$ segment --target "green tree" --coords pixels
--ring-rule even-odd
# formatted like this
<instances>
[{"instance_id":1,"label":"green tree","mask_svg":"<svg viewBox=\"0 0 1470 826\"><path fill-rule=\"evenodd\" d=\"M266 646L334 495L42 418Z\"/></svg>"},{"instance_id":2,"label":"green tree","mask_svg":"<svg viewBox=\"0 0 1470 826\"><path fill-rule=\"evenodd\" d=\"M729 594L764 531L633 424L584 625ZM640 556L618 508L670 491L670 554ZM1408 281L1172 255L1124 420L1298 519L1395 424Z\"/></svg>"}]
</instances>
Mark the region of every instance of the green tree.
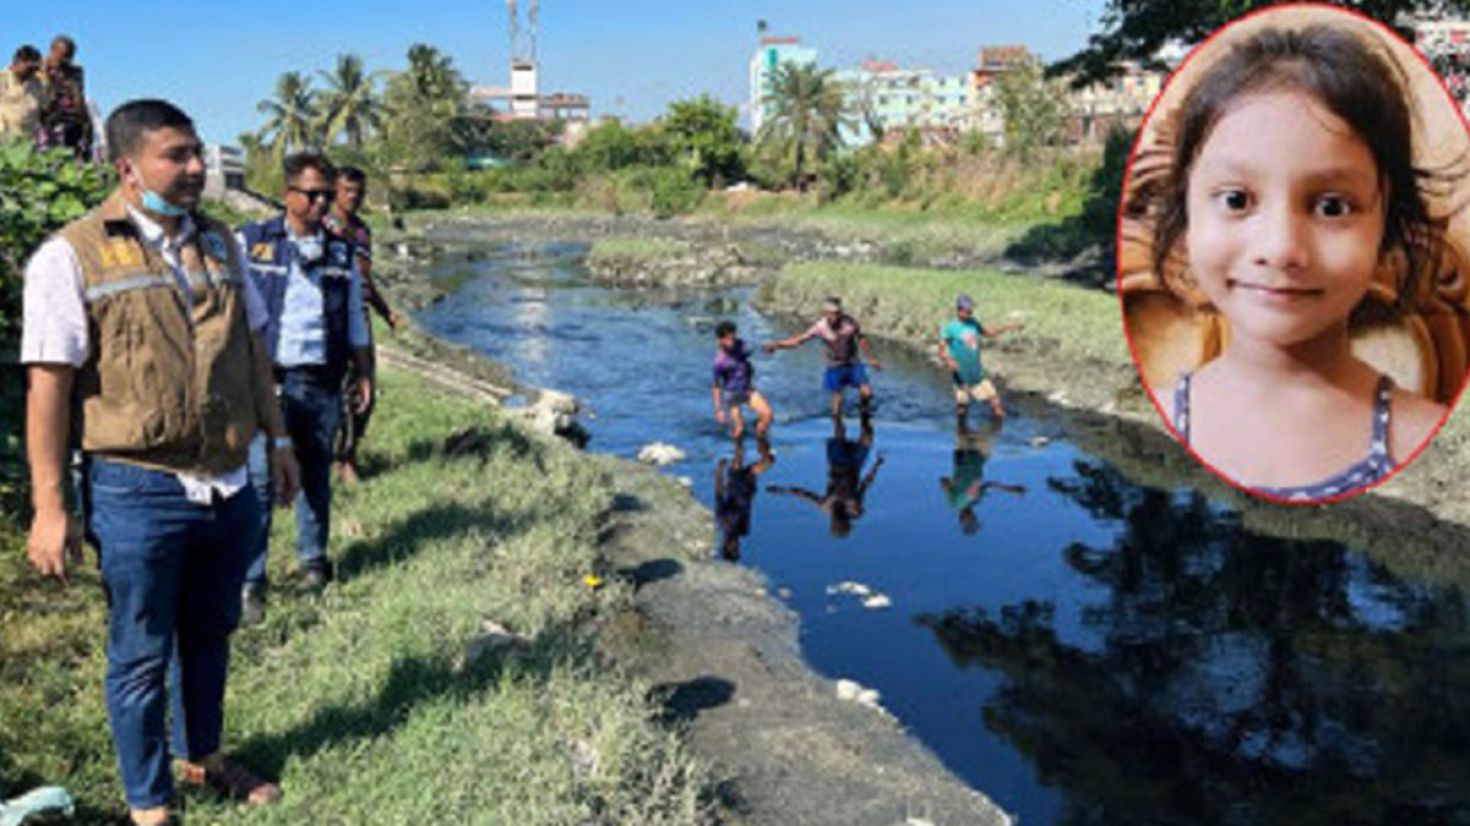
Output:
<instances>
[{"instance_id":1,"label":"green tree","mask_svg":"<svg viewBox=\"0 0 1470 826\"><path fill-rule=\"evenodd\" d=\"M384 131L395 159L415 169L435 168L450 155L462 152L458 138L464 134L463 119L469 110L468 86L450 58L432 46L415 43L408 52L409 68L392 76L388 81L384 95L387 113Z\"/></svg>"},{"instance_id":2,"label":"green tree","mask_svg":"<svg viewBox=\"0 0 1470 826\"><path fill-rule=\"evenodd\" d=\"M655 125L638 128L630 128L615 120L611 120L590 130L576 150L575 154L583 169L592 172L606 172L637 166L662 166L672 162L674 155L667 133L661 126Z\"/></svg>"},{"instance_id":3,"label":"green tree","mask_svg":"<svg viewBox=\"0 0 1470 826\"><path fill-rule=\"evenodd\" d=\"M311 79L300 72L292 71L281 75L276 84L274 97L259 102L257 109L269 118L260 131L278 162L288 152L320 147L321 143L318 127L320 120L317 92L311 88Z\"/></svg>"},{"instance_id":4,"label":"green tree","mask_svg":"<svg viewBox=\"0 0 1470 826\"><path fill-rule=\"evenodd\" d=\"M789 168L789 181L803 189L809 184L815 170L843 145L842 130L852 128L841 85L833 79L833 70L795 63L784 63L777 67L772 79L772 87L766 101L772 110L756 138L761 149L771 152Z\"/></svg>"},{"instance_id":5,"label":"green tree","mask_svg":"<svg viewBox=\"0 0 1470 826\"><path fill-rule=\"evenodd\" d=\"M735 107L725 106L708 94L698 98L674 102L662 122L672 148L692 176L703 181L707 187L739 179L744 174L743 145Z\"/></svg>"},{"instance_id":6,"label":"green tree","mask_svg":"<svg viewBox=\"0 0 1470 826\"><path fill-rule=\"evenodd\" d=\"M1049 73L1055 76L1069 76L1076 89L1113 76L1122 61L1134 61L1153 68L1164 68L1155 58L1160 49L1171 42L1190 44L1201 42L1222 25L1254 9L1273 5L1282 0L1110 0L1102 19L1102 31L1091 36L1085 48L1049 67ZM1334 4L1354 9L1391 26L1399 27L1404 15L1422 12L1470 14L1470 0L1331 0Z\"/></svg>"},{"instance_id":7,"label":"green tree","mask_svg":"<svg viewBox=\"0 0 1470 826\"><path fill-rule=\"evenodd\" d=\"M996 81L996 98L1005 122L1005 148L1008 153L1030 160L1042 148L1055 145L1061 138L1066 112L1066 93L1060 81L1048 80L1039 61L1028 60L1012 70L1006 72Z\"/></svg>"},{"instance_id":8,"label":"green tree","mask_svg":"<svg viewBox=\"0 0 1470 826\"><path fill-rule=\"evenodd\" d=\"M69 151L34 152L28 142L0 142L0 519L17 519L16 509L24 505L21 449L23 381L14 360L18 349L22 305L21 274L28 258L48 235L102 201L114 183L107 167L76 164Z\"/></svg>"},{"instance_id":9,"label":"green tree","mask_svg":"<svg viewBox=\"0 0 1470 826\"><path fill-rule=\"evenodd\" d=\"M377 93L377 84L382 72L367 73L361 58L354 54L340 54L333 72L319 72L326 88L320 95L320 113L325 144L331 145L340 136L345 136L348 144L355 148L361 149L368 136L382 129L384 109Z\"/></svg>"}]
</instances>

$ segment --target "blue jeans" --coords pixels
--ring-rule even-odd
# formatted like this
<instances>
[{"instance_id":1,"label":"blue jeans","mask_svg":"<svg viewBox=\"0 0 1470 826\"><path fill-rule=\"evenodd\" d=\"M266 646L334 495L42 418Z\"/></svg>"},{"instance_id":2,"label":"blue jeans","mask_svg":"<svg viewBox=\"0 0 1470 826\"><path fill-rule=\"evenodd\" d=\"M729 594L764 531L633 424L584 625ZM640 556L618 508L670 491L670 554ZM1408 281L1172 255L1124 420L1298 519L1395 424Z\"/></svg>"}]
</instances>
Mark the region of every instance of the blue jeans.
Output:
<instances>
[{"instance_id":1,"label":"blue jeans","mask_svg":"<svg viewBox=\"0 0 1470 826\"><path fill-rule=\"evenodd\" d=\"M171 705L174 756L196 760L220 750L230 635L239 621L239 597L258 514L256 497L247 489L206 506L190 502L174 474L93 457L86 471L88 532L97 545L109 611L108 664L104 691L127 801L135 809L166 805L173 795L165 704Z\"/></svg>"},{"instance_id":2,"label":"blue jeans","mask_svg":"<svg viewBox=\"0 0 1470 826\"><path fill-rule=\"evenodd\" d=\"M298 563L304 567L323 564L327 557L326 552L329 536L331 496L331 472L334 459L333 441L341 418L342 395L340 378L333 380L319 371L311 369L287 369L280 372L280 402L285 422L301 472L301 489L295 501L297 530L296 549ZM262 519L262 531L250 572L250 581L263 581L265 574L266 546L269 540L270 512L268 507ZM268 488L269 475L265 453L269 452L262 441L252 452L252 479L264 479Z\"/></svg>"}]
</instances>

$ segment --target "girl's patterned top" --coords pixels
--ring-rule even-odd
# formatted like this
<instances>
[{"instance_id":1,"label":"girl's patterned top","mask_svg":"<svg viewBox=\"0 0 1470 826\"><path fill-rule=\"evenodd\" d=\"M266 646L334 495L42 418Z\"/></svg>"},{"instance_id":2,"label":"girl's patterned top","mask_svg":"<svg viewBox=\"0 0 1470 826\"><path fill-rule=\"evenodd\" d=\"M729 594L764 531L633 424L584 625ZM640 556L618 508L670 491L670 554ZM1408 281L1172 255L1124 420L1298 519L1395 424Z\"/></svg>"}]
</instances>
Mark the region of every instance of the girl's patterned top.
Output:
<instances>
[{"instance_id":1,"label":"girl's patterned top","mask_svg":"<svg viewBox=\"0 0 1470 826\"><path fill-rule=\"evenodd\" d=\"M1273 497L1295 501L1306 501L1330 498L1365 486L1384 478L1395 467L1387 446L1393 382L1389 376L1384 375L1379 378L1374 400L1371 441L1367 455L1346 469L1318 483L1291 487L1252 487L1251 491ZM1180 378L1174 391L1174 426L1187 446L1190 442L1190 373L1185 373Z\"/></svg>"}]
</instances>

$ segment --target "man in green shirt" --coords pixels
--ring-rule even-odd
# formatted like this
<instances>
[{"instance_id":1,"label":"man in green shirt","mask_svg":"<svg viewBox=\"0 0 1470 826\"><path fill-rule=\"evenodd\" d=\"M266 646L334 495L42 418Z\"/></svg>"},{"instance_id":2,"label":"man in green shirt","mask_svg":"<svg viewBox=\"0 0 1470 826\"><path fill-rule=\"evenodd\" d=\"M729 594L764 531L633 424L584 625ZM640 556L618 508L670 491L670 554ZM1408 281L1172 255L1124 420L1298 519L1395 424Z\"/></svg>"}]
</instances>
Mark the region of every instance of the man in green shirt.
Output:
<instances>
[{"instance_id":1,"label":"man in green shirt","mask_svg":"<svg viewBox=\"0 0 1470 826\"><path fill-rule=\"evenodd\" d=\"M955 389L958 429L965 430L967 426L968 403L972 399L990 404L993 414L998 418L1004 418L1005 413L995 387L985 374L980 357L980 338L994 338L1006 332L1021 329L1021 324L1009 324L992 330L984 327L974 316L974 301L970 296L961 294L956 300L956 317L942 327L937 355L951 371Z\"/></svg>"}]
</instances>

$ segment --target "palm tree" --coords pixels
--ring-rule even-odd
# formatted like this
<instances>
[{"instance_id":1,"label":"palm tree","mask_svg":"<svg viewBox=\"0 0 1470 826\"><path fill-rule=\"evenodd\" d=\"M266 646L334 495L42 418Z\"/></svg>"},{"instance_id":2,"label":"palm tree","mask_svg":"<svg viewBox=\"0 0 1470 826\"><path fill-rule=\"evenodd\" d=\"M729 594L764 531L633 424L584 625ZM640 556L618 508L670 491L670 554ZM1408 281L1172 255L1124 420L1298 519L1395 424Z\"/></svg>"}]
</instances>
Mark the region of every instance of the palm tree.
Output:
<instances>
[{"instance_id":1,"label":"palm tree","mask_svg":"<svg viewBox=\"0 0 1470 826\"><path fill-rule=\"evenodd\" d=\"M311 79L299 72L292 71L281 75L276 85L274 98L261 101L257 109L270 117L258 132L265 139L278 160L288 152L319 145L317 126L319 119L317 108L317 93L311 89Z\"/></svg>"},{"instance_id":2,"label":"palm tree","mask_svg":"<svg viewBox=\"0 0 1470 826\"><path fill-rule=\"evenodd\" d=\"M833 70L787 62L776 68L766 103L773 108L756 139L759 144L773 149L792 164L794 183L804 188L814 169L842 145L841 130L854 128L846 109L842 87L833 77Z\"/></svg>"},{"instance_id":3,"label":"palm tree","mask_svg":"<svg viewBox=\"0 0 1470 826\"><path fill-rule=\"evenodd\" d=\"M452 64L452 60L434 47L426 44L413 44L408 51L409 67L407 71L419 99L442 104L452 101L456 109L464 96L464 81L458 70Z\"/></svg>"},{"instance_id":4,"label":"palm tree","mask_svg":"<svg viewBox=\"0 0 1470 826\"><path fill-rule=\"evenodd\" d=\"M330 145L341 135L345 135L349 144L361 149L368 134L381 129L384 110L377 93L376 85L383 72L365 73L363 60L355 54L340 54L334 72L318 72L327 87L320 95L321 130L325 143Z\"/></svg>"}]
</instances>

